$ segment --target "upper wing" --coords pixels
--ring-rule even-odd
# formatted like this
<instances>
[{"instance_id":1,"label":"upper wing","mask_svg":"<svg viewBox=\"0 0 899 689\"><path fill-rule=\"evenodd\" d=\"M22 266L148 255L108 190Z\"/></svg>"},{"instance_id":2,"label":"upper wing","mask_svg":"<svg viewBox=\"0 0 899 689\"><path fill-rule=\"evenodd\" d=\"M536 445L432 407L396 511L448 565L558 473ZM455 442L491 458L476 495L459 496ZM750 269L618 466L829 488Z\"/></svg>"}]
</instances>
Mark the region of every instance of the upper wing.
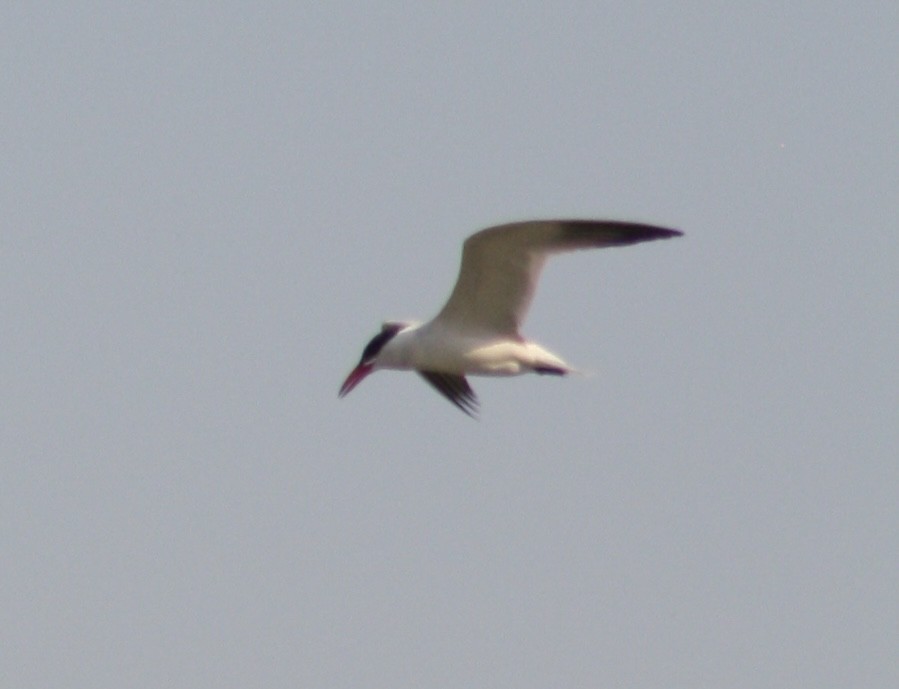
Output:
<instances>
[{"instance_id":1,"label":"upper wing","mask_svg":"<svg viewBox=\"0 0 899 689\"><path fill-rule=\"evenodd\" d=\"M464 243L460 272L452 294L435 320L468 330L516 336L531 303L545 259L551 254L580 249L619 246L651 240L681 236L680 231L642 224L616 221L558 220L519 222L492 227L473 234Z\"/></svg>"}]
</instances>

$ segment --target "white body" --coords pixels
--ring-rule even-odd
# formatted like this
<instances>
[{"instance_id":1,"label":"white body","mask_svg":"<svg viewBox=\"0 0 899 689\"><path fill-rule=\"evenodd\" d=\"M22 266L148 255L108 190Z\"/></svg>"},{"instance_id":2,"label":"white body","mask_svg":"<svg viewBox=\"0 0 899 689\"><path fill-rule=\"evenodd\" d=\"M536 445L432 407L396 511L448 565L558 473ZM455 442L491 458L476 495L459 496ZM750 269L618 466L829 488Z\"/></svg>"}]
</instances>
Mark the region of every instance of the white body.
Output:
<instances>
[{"instance_id":1,"label":"white body","mask_svg":"<svg viewBox=\"0 0 899 689\"><path fill-rule=\"evenodd\" d=\"M532 372L543 374L565 375L573 370L559 357L520 335L520 328L534 295L543 265L551 254L581 249L623 245L681 235L678 231L647 225L614 221L558 220L521 222L489 228L470 236L464 243L461 268L453 292L437 316L425 324L387 323L365 348L360 362L347 378L338 395L344 396L372 371L379 369L415 370L431 385L469 415L475 415L478 399L466 380L465 375L511 376Z\"/></svg>"},{"instance_id":2,"label":"white body","mask_svg":"<svg viewBox=\"0 0 899 689\"><path fill-rule=\"evenodd\" d=\"M513 376L541 369L559 369L557 373L568 372L572 370L563 360L539 345L521 338L495 334L484 334L461 331L438 320L423 324L414 324L401 331L386 344L375 364L375 368L403 370L426 370L445 373L491 376Z\"/></svg>"}]
</instances>

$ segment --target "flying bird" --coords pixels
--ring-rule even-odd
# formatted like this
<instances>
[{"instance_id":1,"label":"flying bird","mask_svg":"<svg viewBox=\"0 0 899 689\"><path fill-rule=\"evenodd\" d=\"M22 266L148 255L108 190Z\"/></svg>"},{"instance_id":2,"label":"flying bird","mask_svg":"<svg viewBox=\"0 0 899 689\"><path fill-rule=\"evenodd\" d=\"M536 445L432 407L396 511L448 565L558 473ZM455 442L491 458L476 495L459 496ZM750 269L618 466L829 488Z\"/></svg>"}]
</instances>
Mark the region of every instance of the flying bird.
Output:
<instances>
[{"instance_id":1,"label":"flying bird","mask_svg":"<svg viewBox=\"0 0 899 689\"><path fill-rule=\"evenodd\" d=\"M683 235L679 230L629 222L601 220L533 220L490 227L472 235L464 242L460 272L450 297L436 317L426 323L406 322L385 322L380 331L365 347L358 365L349 374L339 391L339 397L344 397L368 375L378 369L413 370L466 414L475 418L479 402L465 375L510 376L528 373L564 375L573 371L561 358L522 336L520 330L534 295L542 268L550 255L581 249L621 246Z\"/></svg>"}]
</instances>

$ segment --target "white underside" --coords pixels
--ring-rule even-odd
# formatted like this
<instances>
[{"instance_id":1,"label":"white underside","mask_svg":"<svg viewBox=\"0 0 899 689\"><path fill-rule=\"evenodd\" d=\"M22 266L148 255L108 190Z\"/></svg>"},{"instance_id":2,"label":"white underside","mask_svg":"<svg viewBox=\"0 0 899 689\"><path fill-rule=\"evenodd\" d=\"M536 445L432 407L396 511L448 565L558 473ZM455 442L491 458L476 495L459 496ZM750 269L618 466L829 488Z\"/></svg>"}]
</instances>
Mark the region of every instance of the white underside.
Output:
<instances>
[{"instance_id":1,"label":"white underside","mask_svg":"<svg viewBox=\"0 0 899 689\"><path fill-rule=\"evenodd\" d=\"M512 376L526 373L542 368L552 368L570 372L570 367L557 356L534 343L520 339L488 334L480 335L460 334L433 322L420 326L414 326L399 333L387 343L377 359L376 368L406 370L413 369L465 375L500 376Z\"/></svg>"}]
</instances>

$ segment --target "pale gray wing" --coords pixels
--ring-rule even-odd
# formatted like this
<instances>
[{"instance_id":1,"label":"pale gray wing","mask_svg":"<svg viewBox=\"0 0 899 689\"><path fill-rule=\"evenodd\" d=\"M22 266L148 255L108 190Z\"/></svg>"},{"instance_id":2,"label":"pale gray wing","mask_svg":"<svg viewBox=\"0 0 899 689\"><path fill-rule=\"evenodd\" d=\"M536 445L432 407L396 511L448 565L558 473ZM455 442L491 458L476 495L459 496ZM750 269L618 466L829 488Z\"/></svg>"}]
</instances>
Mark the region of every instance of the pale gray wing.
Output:
<instances>
[{"instance_id":1,"label":"pale gray wing","mask_svg":"<svg viewBox=\"0 0 899 689\"><path fill-rule=\"evenodd\" d=\"M493 333L512 336L517 335L535 293L541 270L547 257L552 254L580 249L620 246L651 240L681 236L680 231L649 225L619 221L555 220L551 221L526 221L491 227L471 235L464 243L460 272L454 289L435 321L473 332Z\"/></svg>"},{"instance_id":2,"label":"pale gray wing","mask_svg":"<svg viewBox=\"0 0 899 689\"><path fill-rule=\"evenodd\" d=\"M464 376L430 371L418 371L422 378L461 410L473 418L477 418L478 404L477 397Z\"/></svg>"}]
</instances>

